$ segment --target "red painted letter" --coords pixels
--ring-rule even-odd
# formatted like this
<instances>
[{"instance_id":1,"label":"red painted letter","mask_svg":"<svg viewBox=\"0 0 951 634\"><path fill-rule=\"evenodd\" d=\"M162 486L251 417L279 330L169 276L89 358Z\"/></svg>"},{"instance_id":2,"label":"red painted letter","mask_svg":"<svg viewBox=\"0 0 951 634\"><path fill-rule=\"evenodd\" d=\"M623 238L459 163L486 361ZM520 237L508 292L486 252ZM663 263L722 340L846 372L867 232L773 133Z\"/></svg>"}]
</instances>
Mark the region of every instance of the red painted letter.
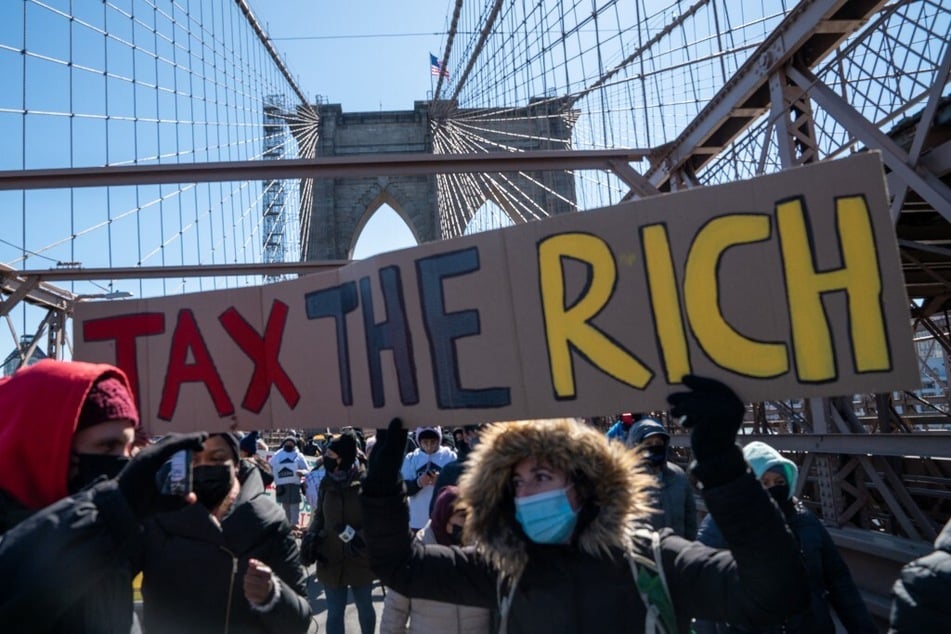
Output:
<instances>
[{"instance_id":1,"label":"red painted letter","mask_svg":"<svg viewBox=\"0 0 951 634\"><path fill-rule=\"evenodd\" d=\"M199 330L197 323L191 310L183 309L179 313L170 348L168 365L158 415L162 420L171 420L176 409L181 383L198 382L204 383L213 401L219 417L224 417L234 413L234 408ZM194 363L187 363L189 349L193 355Z\"/></svg>"},{"instance_id":2,"label":"red painted letter","mask_svg":"<svg viewBox=\"0 0 951 634\"><path fill-rule=\"evenodd\" d=\"M92 320L83 323L83 336L85 341L115 341L115 365L124 371L129 379L138 407L139 389L139 379L137 361L136 338L165 333L164 313L138 313Z\"/></svg>"},{"instance_id":3,"label":"red painted letter","mask_svg":"<svg viewBox=\"0 0 951 634\"><path fill-rule=\"evenodd\" d=\"M275 299L270 313L263 338L259 336L253 327L232 307L220 315L219 321L237 344L253 360L255 368L242 403L242 407L255 413L260 413L269 395L272 383L276 387L292 410L300 400L300 395L290 378L280 364L278 357L287 316L289 310L287 305Z\"/></svg>"}]
</instances>

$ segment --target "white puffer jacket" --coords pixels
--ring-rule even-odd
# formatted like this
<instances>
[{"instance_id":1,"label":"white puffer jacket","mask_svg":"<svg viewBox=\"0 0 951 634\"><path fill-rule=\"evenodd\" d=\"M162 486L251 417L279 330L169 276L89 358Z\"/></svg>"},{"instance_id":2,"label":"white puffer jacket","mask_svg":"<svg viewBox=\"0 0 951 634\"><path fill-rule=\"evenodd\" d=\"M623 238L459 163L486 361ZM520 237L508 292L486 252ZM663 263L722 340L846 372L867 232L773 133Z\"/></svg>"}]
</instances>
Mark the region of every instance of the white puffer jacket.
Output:
<instances>
[{"instance_id":1,"label":"white puffer jacket","mask_svg":"<svg viewBox=\"0 0 951 634\"><path fill-rule=\"evenodd\" d=\"M387 587L380 627L381 634L489 634L491 627L491 611L485 608L473 607L422 599L411 599ZM430 522L425 527L417 533L416 538L421 544L437 544Z\"/></svg>"}]
</instances>

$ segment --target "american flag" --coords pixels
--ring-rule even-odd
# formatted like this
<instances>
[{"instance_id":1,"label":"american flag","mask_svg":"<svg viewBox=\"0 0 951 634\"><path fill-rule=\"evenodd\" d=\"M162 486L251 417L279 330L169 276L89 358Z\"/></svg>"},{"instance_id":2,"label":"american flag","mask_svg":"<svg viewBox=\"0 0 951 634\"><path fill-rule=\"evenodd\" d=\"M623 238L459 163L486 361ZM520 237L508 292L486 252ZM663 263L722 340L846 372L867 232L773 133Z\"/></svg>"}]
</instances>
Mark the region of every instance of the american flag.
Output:
<instances>
[{"instance_id":1,"label":"american flag","mask_svg":"<svg viewBox=\"0 0 951 634\"><path fill-rule=\"evenodd\" d=\"M436 76L442 76L448 79L449 77L449 71L443 68L441 63L434 55L430 54L431 68L431 75Z\"/></svg>"}]
</instances>

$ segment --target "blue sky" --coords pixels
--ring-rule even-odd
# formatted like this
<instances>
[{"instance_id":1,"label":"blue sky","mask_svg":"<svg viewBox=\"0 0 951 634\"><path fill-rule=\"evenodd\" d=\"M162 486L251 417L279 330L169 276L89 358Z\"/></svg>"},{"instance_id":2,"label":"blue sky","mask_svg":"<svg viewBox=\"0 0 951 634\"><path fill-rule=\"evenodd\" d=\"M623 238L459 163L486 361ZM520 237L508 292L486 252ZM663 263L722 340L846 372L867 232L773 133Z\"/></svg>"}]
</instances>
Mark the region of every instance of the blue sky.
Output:
<instances>
[{"instance_id":1,"label":"blue sky","mask_svg":"<svg viewBox=\"0 0 951 634\"><path fill-rule=\"evenodd\" d=\"M434 86L429 66L429 53L442 56L451 3L431 0L353 0L346 2L317 2L313 0L250 0L250 5L306 95L313 100L318 95L329 103L341 103L344 112L391 110L411 110L415 100L426 100ZM358 241L353 257L360 259L382 252L415 245L411 232L395 212L384 206L372 217Z\"/></svg>"}]
</instances>

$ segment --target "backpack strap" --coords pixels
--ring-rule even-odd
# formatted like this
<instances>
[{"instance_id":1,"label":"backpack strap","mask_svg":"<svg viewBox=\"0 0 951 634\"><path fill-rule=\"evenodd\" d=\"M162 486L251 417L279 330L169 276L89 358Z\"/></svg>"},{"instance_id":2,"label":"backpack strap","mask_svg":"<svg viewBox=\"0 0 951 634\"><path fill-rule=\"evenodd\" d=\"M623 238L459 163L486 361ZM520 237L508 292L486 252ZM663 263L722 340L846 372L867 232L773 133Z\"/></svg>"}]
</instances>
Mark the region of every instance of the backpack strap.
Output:
<instances>
[{"instance_id":1,"label":"backpack strap","mask_svg":"<svg viewBox=\"0 0 951 634\"><path fill-rule=\"evenodd\" d=\"M667 583L661 555L660 537L658 532L644 527L639 527L635 529L635 539L650 546L650 557L639 554L637 544L632 544L631 550L624 555L627 559L639 594L645 607L646 612L644 634L678 634L677 621Z\"/></svg>"},{"instance_id":2,"label":"backpack strap","mask_svg":"<svg viewBox=\"0 0 951 634\"><path fill-rule=\"evenodd\" d=\"M508 617L520 577L516 577L509 579L503 575L500 575L497 580L497 600L499 608L499 621L497 634L507 634ZM508 585L508 591L504 592L506 585Z\"/></svg>"}]
</instances>

